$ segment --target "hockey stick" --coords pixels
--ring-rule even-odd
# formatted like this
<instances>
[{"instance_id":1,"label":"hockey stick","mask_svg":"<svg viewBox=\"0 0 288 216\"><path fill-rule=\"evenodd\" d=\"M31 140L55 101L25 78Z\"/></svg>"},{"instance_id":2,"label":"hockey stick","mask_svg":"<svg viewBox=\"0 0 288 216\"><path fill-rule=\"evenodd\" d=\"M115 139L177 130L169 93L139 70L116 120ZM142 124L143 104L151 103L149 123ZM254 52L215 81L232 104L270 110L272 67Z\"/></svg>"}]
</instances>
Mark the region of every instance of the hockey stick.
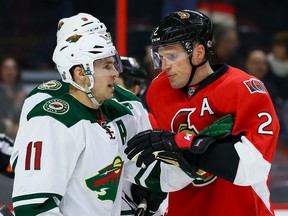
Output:
<instances>
[{"instance_id":1,"label":"hockey stick","mask_svg":"<svg viewBox=\"0 0 288 216\"><path fill-rule=\"evenodd\" d=\"M122 195L122 198L130 207L135 212L134 216L144 216L145 214L145 212L147 208L147 203L145 199L144 198L138 206L137 206L135 202L122 190L122 191L124 195L124 198Z\"/></svg>"},{"instance_id":2,"label":"hockey stick","mask_svg":"<svg viewBox=\"0 0 288 216\"><path fill-rule=\"evenodd\" d=\"M147 208L147 203L145 197L140 203L138 206L138 207L134 215L135 216L144 216Z\"/></svg>"},{"instance_id":3,"label":"hockey stick","mask_svg":"<svg viewBox=\"0 0 288 216\"><path fill-rule=\"evenodd\" d=\"M132 208L135 212L137 208L137 207L136 203L122 190L122 191L124 195L124 198L122 195L122 199L130 206L131 210Z\"/></svg>"},{"instance_id":4,"label":"hockey stick","mask_svg":"<svg viewBox=\"0 0 288 216\"><path fill-rule=\"evenodd\" d=\"M11 212L7 207L7 205L6 207L5 205L0 208L0 213L4 216L14 216Z\"/></svg>"}]
</instances>

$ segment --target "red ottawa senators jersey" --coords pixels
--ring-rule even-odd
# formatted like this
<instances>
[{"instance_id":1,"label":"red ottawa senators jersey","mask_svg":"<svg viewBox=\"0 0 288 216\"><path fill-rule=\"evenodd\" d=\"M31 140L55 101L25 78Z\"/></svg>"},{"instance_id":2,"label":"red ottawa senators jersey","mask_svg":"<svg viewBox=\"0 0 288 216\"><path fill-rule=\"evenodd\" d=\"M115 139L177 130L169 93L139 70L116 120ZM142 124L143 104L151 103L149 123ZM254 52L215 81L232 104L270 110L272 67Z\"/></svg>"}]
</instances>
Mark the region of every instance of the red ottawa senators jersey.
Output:
<instances>
[{"instance_id":1,"label":"red ottawa senators jersey","mask_svg":"<svg viewBox=\"0 0 288 216\"><path fill-rule=\"evenodd\" d=\"M168 216L231 216L269 216L274 215L274 210L271 202L268 182L270 177L269 174L278 138L279 130L279 123L270 96L262 82L256 78L238 69L237 69L224 64L212 66L214 73L209 76L194 87L189 87L186 93L183 89L173 89L170 84L165 72L162 72L158 77L154 79L149 88L147 95L147 103L158 124L159 128L172 131L176 133L182 131L193 134L198 133L217 119L227 114L232 114L235 122L232 134L234 135L243 134L240 141L236 143L231 142L236 150L239 157L239 162L235 178L233 182L224 179L219 177L212 178L206 181L196 181L178 191L169 193L169 197Z\"/></svg>"}]
</instances>

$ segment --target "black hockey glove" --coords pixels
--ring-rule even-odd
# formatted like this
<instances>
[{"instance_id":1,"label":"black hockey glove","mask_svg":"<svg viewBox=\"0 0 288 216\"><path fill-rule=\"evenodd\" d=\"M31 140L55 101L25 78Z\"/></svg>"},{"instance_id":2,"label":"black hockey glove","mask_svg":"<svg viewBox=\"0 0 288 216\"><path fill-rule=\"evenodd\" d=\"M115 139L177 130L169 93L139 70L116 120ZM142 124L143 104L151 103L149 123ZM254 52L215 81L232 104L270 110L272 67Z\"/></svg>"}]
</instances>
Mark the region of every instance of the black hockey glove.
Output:
<instances>
[{"instance_id":1,"label":"black hockey glove","mask_svg":"<svg viewBox=\"0 0 288 216\"><path fill-rule=\"evenodd\" d=\"M230 135L233 127L233 118L230 114L219 119L209 126L196 136L181 132L176 134L169 131L159 130L149 130L141 132L129 140L125 152L130 160L135 161L137 166L144 168L154 162L156 159L166 163L178 166L191 177L205 175L207 173L199 173L198 168L185 159L184 155L190 152L194 153L195 156L204 153L213 142L226 136Z\"/></svg>"},{"instance_id":2,"label":"black hockey glove","mask_svg":"<svg viewBox=\"0 0 288 216\"><path fill-rule=\"evenodd\" d=\"M12 149L14 144L14 140L5 134L1 133L0 134L0 173L11 178L14 178L14 173L11 168L9 161L12 153Z\"/></svg>"},{"instance_id":3,"label":"black hockey glove","mask_svg":"<svg viewBox=\"0 0 288 216\"><path fill-rule=\"evenodd\" d=\"M167 197L167 193L163 192L156 192L142 186L134 184L133 183L131 187L131 191L132 197L134 202L138 205L145 199L147 205L144 216L151 216L155 214L155 213L159 208L159 207L163 201Z\"/></svg>"}]
</instances>

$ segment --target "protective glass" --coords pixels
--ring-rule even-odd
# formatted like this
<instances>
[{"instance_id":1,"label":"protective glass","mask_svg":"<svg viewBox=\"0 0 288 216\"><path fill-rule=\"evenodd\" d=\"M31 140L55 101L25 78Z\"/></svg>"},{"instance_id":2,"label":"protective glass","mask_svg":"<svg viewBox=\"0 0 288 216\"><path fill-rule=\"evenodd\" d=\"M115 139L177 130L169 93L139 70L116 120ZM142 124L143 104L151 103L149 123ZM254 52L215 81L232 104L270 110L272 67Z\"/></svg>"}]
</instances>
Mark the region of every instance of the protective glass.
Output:
<instances>
[{"instance_id":1,"label":"protective glass","mask_svg":"<svg viewBox=\"0 0 288 216\"><path fill-rule=\"evenodd\" d=\"M187 52L180 43L171 43L173 44L168 44L159 46L155 46L151 48L150 53L153 62L154 68L155 69L161 69L164 63L168 65L170 65L176 63L185 59L192 55L190 54L189 56Z\"/></svg>"},{"instance_id":2,"label":"protective glass","mask_svg":"<svg viewBox=\"0 0 288 216\"><path fill-rule=\"evenodd\" d=\"M116 54L112 56L110 56L100 59L95 60L93 63L93 65L96 65L97 62L102 61L108 60L109 63L110 62L111 60L111 65L113 65L113 67L119 72L117 73L121 73L123 72L123 68L121 60L119 55L116 51ZM112 60L113 58L113 62L112 62L111 58ZM108 62L108 66L109 64Z\"/></svg>"},{"instance_id":3,"label":"protective glass","mask_svg":"<svg viewBox=\"0 0 288 216\"><path fill-rule=\"evenodd\" d=\"M121 59L118 53L118 51L114 56L115 61L114 64L115 69L120 73L124 72L123 71L123 68Z\"/></svg>"}]
</instances>

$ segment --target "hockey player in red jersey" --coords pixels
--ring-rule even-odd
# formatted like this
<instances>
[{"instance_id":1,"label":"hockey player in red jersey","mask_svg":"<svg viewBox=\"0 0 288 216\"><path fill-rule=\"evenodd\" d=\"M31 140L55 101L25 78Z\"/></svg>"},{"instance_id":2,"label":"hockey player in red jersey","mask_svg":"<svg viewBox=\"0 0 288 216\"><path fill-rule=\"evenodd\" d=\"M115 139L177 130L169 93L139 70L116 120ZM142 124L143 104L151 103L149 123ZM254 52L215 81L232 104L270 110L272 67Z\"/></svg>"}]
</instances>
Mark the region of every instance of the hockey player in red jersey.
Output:
<instances>
[{"instance_id":1,"label":"hockey player in red jersey","mask_svg":"<svg viewBox=\"0 0 288 216\"><path fill-rule=\"evenodd\" d=\"M152 48L151 53L155 67L162 68L163 72L151 83L147 95L147 100L150 111L154 115L161 130L150 130L142 132L129 141L125 152L129 158L136 161L137 166L145 167L156 160L179 166L188 174L195 177L191 184L176 192L169 193L168 216L229 216L273 216L274 212L270 199L269 182L269 174L278 137L279 129L279 123L269 94L263 83L256 78L238 69L225 64L209 65L209 57L212 53L212 24L209 18L200 12L185 10L182 11L174 12L163 18L159 25L153 31L151 36ZM226 114L232 114L235 123L232 134L223 138L218 138L213 134L202 135L201 131L215 121Z\"/></svg>"}]
</instances>

